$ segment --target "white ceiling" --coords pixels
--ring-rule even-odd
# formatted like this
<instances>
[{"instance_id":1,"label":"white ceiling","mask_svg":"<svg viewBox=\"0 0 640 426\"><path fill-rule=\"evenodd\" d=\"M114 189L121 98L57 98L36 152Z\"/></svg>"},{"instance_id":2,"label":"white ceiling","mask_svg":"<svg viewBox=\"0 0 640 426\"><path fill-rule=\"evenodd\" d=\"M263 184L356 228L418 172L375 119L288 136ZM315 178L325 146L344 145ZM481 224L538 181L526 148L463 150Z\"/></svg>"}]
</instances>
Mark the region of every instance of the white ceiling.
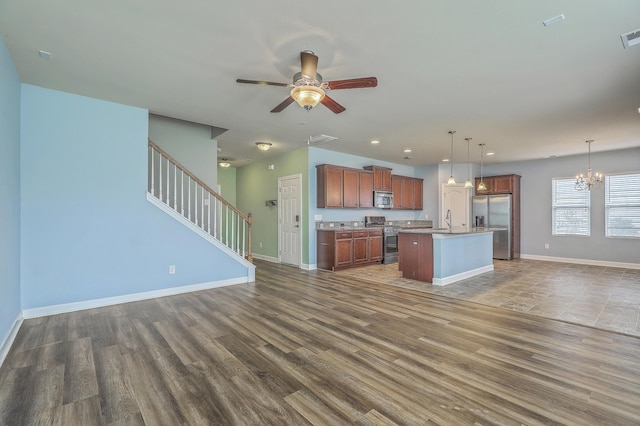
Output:
<instances>
[{"instance_id":1,"label":"white ceiling","mask_svg":"<svg viewBox=\"0 0 640 426\"><path fill-rule=\"evenodd\" d=\"M234 166L305 146L308 136L323 134L339 137L322 148L415 166L436 163L449 156L449 130L456 130L454 161L466 162L467 146L464 137L472 137L472 157L479 158L478 142L496 153L487 162L505 162L586 153L585 139L594 139L593 152L640 146L640 46L624 49L619 35L640 29L640 1L636 0L431 0L289 1L61 0L3 0L0 4L0 30L22 82L145 108L153 113L229 129L217 138L221 156L235 158ZM289 83L299 68L299 51L312 50L320 57L318 71L325 81L374 76L379 80L376 88L333 91L328 94L347 109L337 116L321 105L307 113L295 103L276 114L268 112L288 96L288 88L237 84L236 78ZM567 19L547 28L542 21L563 13ZM254 147L257 141L273 142L272 151L260 152ZM40 59L38 50L51 52L51 60ZM372 138L382 141L377 147L370 144Z\"/></svg>"}]
</instances>

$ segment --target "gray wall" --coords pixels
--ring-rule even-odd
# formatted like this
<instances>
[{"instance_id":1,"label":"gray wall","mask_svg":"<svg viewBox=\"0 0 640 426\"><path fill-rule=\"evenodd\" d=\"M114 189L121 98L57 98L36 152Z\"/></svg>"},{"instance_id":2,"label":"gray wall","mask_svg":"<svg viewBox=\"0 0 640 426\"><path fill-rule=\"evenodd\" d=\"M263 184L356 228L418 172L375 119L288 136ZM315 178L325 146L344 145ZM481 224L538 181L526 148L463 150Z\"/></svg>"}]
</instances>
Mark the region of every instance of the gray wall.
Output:
<instances>
[{"instance_id":1,"label":"gray wall","mask_svg":"<svg viewBox=\"0 0 640 426\"><path fill-rule=\"evenodd\" d=\"M628 238L605 238L605 221L604 190L591 190L591 233L590 237L570 236L552 236L552 178L574 177L577 173L586 173L588 159L586 155L563 157L490 166L485 166L485 176L515 173L522 176L521 187L522 232L521 236L522 254L528 255L627 263L640 263L640 240ZM592 153L591 162L594 172L609 173L640 172L640 147L626 150L612 151L600 153ZM545 243L549 243L549 249L545 249Z\"/></svg>"}]
</instances>

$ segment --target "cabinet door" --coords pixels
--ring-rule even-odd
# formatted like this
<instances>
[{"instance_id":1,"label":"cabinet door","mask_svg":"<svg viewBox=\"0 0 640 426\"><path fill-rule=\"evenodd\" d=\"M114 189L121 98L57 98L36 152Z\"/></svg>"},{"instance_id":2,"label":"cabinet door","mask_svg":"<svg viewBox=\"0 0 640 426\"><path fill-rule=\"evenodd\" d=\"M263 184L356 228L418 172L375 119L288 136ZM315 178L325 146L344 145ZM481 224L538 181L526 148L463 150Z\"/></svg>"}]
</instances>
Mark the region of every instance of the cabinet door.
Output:
<instances>
[{"instance_id":1,"label":"cabinet door","mask_svg":"<svg viewBox=\"0 0 640 426\"><path fill-rule=\"evenodd\" d=\"M413 186L414 179L404 177L402 184L402 209L414 209L413 195L414 197Z\"/></svg>"},{"instance_id":2,"label":"cabinet door","mask_svg":"<svg viewBox=\"0 0 640 426\"><path fill-rule=\"evenodd\" d=\"M392 191L394 198L394 209L402 209L404 208L402 200L402 191L403 187L402 186L404 179L400 176L393 175L391 178L391 183Z\"/></svg>"},{"instance_id":3,"label":"cabinet door","mask_svg":"<svg viewBox=\"0 0 640 426\"><path fill-rule=\"evenodd\" d=\"M513 180L512 176L496 176L492 178L493 183L492 188L492 192L498 194L505 194L512 193L513 189Z\"/></svg>"},{"instance_id":4,"label":"cabinet door","mask_svg":"<svg viewBox=\"0 0 640 426\"><path fill-rule=\"evenodd\" d=\"M358 208L358 183L359 173L357 170L347 169L343 169L343 207L348 208Z\"/></svg>"},{"instance_id":5,"label":"cabinet door","mask_svg":"<svg viewBox=\"0 0 640 426\"><path fill-rule=\"evenodd\" d=\"M343 168L329 165L319 165L317 168L317 208L338 208L342 207L342 202L343 174L342 172Z\"/></svg>"},{"instance_id":6,"label":"cabinet door","mask_svg":"<svg viewBox=\"0 0 640 426\"><path fill-rule=\"evenodd\" d=\"M364 171L359 173L359 204L358 202L360 208L372 208L374 205L373 195L374 173Z\"/></svg>"},{"instance_id":7,"label":"cabinet door","mask_svg":"<svg viewBox=\"0 0 640 426\"><path fill-rule=\"evenodd\" d=\"M382 190L385 190L390 191L391 189L391 169L382 169Z\"/></svg>"},{"instance_id":8,"label":"cabinet door","mask_svg":"<svg viewBox=\"0 0 640 426\"><path fill-rule=\"evenodd\" d=\"M336 267L340 267L349 266L353 264L353 239L349 238L351 239L336 240Z\"/></svg>"},{"instance_id":9,"label":"cabinet door","mask_svg":"<svg viewBox=\"0 0 640 426\"><path fill-rule=\"evenodd\" d=\"M374 235L369 237L369 260L374 261L380 261L383 257L383 239L382 235Z\"/></svg>"},{"instance_id":10,"label":"cabinet door","mask_svg":"<svg viewBox=\"0 0 640 426\"><path fill-rule=\"evenodd\" d=\"M413 210L423 210L423 179L413 179Z\"/></svg>"},{"instance_id":11,"label":"cabinet door","mask_svg":"<svg viewBox=\"0 0 640 426\"><path fill-rule=\"evenodd\" d=\"M368 253L368 232L363 232L364 236L356 236L354 232L353 245L353 264L365 263L369 260Z\"/></svg>"}]
</instances>

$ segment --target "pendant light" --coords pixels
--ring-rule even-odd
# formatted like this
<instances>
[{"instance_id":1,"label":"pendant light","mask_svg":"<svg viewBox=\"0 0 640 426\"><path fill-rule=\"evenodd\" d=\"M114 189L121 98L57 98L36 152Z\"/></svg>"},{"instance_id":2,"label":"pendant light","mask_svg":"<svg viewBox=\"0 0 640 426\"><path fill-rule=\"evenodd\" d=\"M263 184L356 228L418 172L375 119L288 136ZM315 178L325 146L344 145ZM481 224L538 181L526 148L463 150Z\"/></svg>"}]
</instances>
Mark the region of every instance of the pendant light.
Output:
<instances>
[{"instance_id":1,"label":"pendant light","mask_svg":"<svg viewBox=\"0 0 640 426\"><path fill-rule=\"evenodd\" d=\"M467 179L464 186L466 188L473 188L473 184L470 178L471 173L470 171L471 167L470 160L470 140L472 140L472 138L464 138L467 142L468 148L468 153L467 160L468 166L467 175Z\"/></svg>"},{"instance_id":2,"label":"pendant light","mask_svg":"<svg viewBox=\"0 0 640 426\"><path fill-rule=\"evenodd\" d=\"M451 135L451 146L450 165L450 177L448 178L447 185L455 185L456 183L455 179L453 175L453 158L454 134L457 131L453 130L455 131L451 131L447 132Z\"/></svg>"},{"instance_id":3,"label":"pendant light","mask_svg":"<svg viewBox=\"0 0 640 426\"><path fill-rule=\"evenodd\" d=\"M480 181L477 188L478 191L485 191L488 189L483 181L483 168L484 148L485 144L483 143L482 143L478 145L481 147L481 166Z\"/></svg>"}]
</instances>

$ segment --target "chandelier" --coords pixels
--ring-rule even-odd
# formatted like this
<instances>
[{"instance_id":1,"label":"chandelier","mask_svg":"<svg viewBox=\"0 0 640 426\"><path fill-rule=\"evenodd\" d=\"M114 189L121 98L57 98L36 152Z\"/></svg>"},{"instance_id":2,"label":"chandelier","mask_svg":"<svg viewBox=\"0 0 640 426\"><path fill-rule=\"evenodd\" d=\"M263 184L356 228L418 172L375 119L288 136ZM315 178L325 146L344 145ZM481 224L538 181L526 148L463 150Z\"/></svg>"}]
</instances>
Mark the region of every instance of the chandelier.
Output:
<instances>
[{"instance_id":1,"label":"chandelier","mask_svg":"<svg viewBox=\"0 0 640 426\"><path fill-rule=\"evenodd\" d=\"M591 144L594 140L587 140L586 143L588 143L588 166L586 178L583 174L576 175L575 189L579 191L587 190L596 189L601 189L603 186L603 181L602 174L598 173L593 174L590 161L591 149Z\"/></svg>"}]
</instances>

